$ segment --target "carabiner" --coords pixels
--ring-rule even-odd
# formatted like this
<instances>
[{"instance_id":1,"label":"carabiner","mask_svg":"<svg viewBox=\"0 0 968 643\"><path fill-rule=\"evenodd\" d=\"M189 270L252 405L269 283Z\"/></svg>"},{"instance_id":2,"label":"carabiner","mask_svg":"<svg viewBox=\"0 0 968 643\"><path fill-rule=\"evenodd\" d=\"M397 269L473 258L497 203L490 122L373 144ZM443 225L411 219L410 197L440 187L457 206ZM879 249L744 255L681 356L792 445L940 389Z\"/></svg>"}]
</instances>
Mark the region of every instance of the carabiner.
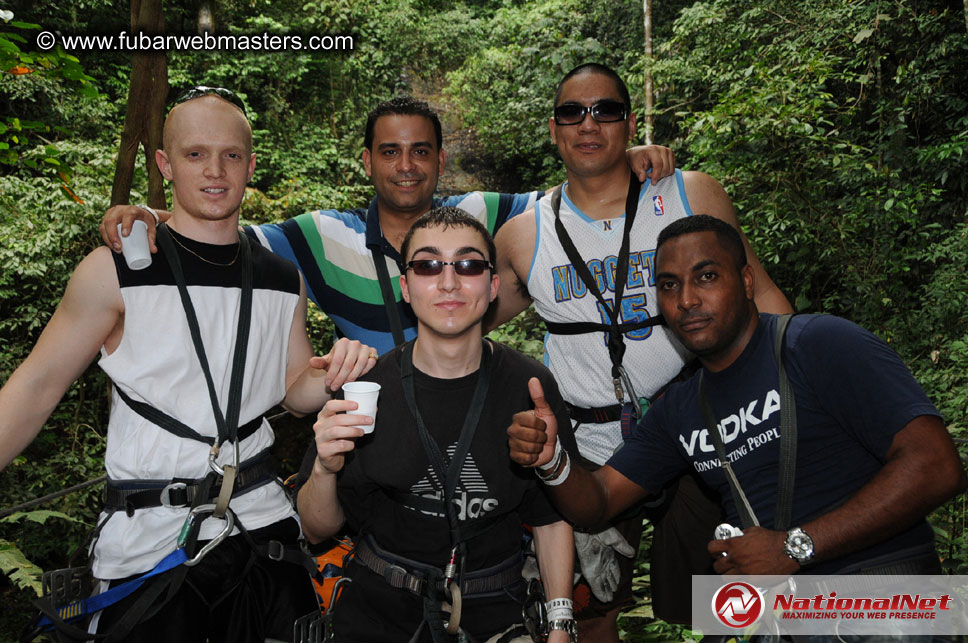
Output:
<instances>
[{"instance_id":1,"label":"carabiner","mask_svg":"<svg viewBox=\"0 0 968 643\"><path fill-rule=\"evenodd\" d=\"M215 504L206 504L191 508L179 535L177 544L178 548L184 548L187 543L190 534L197 531L204 518L199 521L198 517L206 514L211 515L215 510ZM187 567L197 565L208 553L228 537L234 527L234 512L228 511L224 516L225 526L217 536L205 544L195 556L184 563Z\"/></svg>"},{"instance_id":2,"label":"carabiner","mask_svg":"<svg viewBox=\"0 0 968 643\"><path fill-rule=\"evenodd\" d=\"M623 366L619 366L618 371L622 382L629 397L633 410L633 415L636 420L640 420L643 415L642 408L631 381L626 371ZM622 403L623 399L618 401Z\"/></svg>"},{"instance_id":3,"label":"carabiner","mask_svg":"<svg viewBox=\"0 0 968 643\"><path fill-rule=\"evenodd\" d=\"M210 450L208 457L208 462L209 468L220 476L224 476L224 471L220 465L218 465L216 461L220 451L220 448L218 444L214 444Z\"/></svg>"},{"instance_id":4,"label":"carabiner","mask_svg":"<svg viewBox=\"0 0 968 643\"><path fill-rule=\"evenodd\" d=\"M220 452L220 446L214 443L208 454L208 462L210 469L220 476L224 476L224 470L216 461ZM239 442L237 439L233 444L234 464L237 470L240 462L240 451Z\"/></svg>"},{"instance_id":5,"label":"carabiner","mask_svg":"<svg viewBox=\"0 0 968 643\"><path fill-rule=\"evenodd\" d=\"M458 551L458 547L456 545L452 550L449 562L445 567L444 574L444 587L446 588L456 576Z\"/></svg>"},{"instance_id":6,"label":"carabiner","mask_svg":"<svg viewBox=\"0 0 968 643\"><path fill-rule=\"evenodd\" d=\"M462 612L462 594L460 588L459 583L450 583L448 586L451 611L446 627L446 632L451 635L455 635L458 633Z\"/></svg>"},{"instance_id":7,"label":"carabiner","mask_svg":"<svg viewBox=\"0 0 968 643\"><path fill-rule=\"evenodd\" d=\"M330 606L328 611L332 611L332 610L336 604L341 586L344 584L352 582L352 578L346 577L344 576L337 579L333 586L331 593L329 605Z\"/></svg>"}]
</instances>

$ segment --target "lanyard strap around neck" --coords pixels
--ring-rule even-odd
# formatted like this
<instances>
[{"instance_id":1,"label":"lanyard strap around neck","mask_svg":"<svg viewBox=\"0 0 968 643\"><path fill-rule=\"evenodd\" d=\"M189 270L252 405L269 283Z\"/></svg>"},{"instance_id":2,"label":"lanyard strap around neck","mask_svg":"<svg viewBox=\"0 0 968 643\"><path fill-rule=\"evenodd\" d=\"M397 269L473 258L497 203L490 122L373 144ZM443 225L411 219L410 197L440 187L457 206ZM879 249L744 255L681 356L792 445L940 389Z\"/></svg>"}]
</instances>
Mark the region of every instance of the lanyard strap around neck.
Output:
<instances>
[{"instance_id":1,"label":"lanyard strap around neck","mask_svg":"<svg viewBox=\"0 0 968 643\"><path fill-rule=\"evenodd\" d=\"M392 286L386 264L386 257L378 248L372 248L371 253L376 270L383 300L395 347L403 344L405 340L395 295Z\"/></svg>"},{"instance_id":2,"label":"lanyard strap around neck","mask_svg":"<svg viewBox=\"0 0 968 643\"><path fill-rule=\"evenodd\" d=\"M239 232L239 260L241 272L241 294L239 316L235 342L226 415L222 413L202 340L198 319L189 294L181 262L167 226L163 223L157 230L157 238L164 251L175 281L187 319L194 348L206 381L218 432L217 446L227 441L236 442L240 412L244 371L251 320L253 281L251 253L247 239L243 233Z\"/></svg>"},{"instance_id":3,"label":"lanyard strap around neck","mask_svg":"<svg viewBox=\"0 0 968 643\"><path fill-rule=\"evenodd\" d=\"M486 341L482 339L482 352L475 390L462 427L455 451L448 464L440 449L426 427L416 403L413 360L412 356L416 340L405 345L402 351L401 373L404 393L409 408L417 426L422 445L435 472L443 494L444 511L450 526L452 543L455 547L460 544L460 534L457 512L453 500L463 463L470 449L471 443L478 426L489 386L490 364L490 347Z\"/></svg>"},{"instance_id":4,"label":"lanyard strap around neck","mask_svg":"<svg viewBox=\"0 0 968 643\"><path fill-rule=\"evenodd\" d=\"M777 315L774 347L778 370L780 402L780 437L777 497L773 529L786 532L790 525L792 513L792 498L796 465L797 430L795 396L783 363L782 352L786 331L793 314ZM715 416L707 397L705 387L705 368L700 371L699 388L699 405L707 430L727 479L743 528L760 524L730 464Z\"/></svg>"},{"instance_id":5,"label":"lanyard strap around neck","mask_svg":"<svg viewBox=\"0 0 968 643\"><path fill-rule=\"evenodd\" d=\"M759 526L759 522L732 468L726 453L723 440L719 433L715 416L706 396L705 385L705 368L700 371L699 388L699 405L708 434L714 445L716 453L729 485L733 501L739 514L741 525L744 529L751 526Z\"/></svg>"}]
</instances>

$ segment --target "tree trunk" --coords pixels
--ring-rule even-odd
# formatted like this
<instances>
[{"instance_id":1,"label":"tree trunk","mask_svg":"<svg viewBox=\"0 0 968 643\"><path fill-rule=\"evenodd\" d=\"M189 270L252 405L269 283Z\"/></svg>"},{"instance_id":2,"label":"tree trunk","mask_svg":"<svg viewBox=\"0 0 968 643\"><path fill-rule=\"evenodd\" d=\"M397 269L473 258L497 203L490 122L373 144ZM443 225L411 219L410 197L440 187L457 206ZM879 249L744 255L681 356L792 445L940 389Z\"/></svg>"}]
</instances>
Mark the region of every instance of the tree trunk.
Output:
<instances>
[{"instance_id":1,"label":"tree trunk","mask_svg":"<svg viewBox=\"0 0 968 643\"><path fill-rule=\"evenodd\" d=\"M644 141L646 145L654 144L654 100L652 71L653 57L652 18L652 0L643 0L645 45L645 74L644 91L645 97L644 132ZM968 6L968 0L965 1Z\"/></svg>"},{"instance_id":2,"label":"tree trunk","mask_svg":"<svg viewBox=\"0 0 968 643\"><path fill-rule=\"evenodd\" d=\"M167 59L165 51L140 50L132 54L132 68L125 119L112 190L111 205L128 203L139 145L143 145L148 176L148 202L152 207L167 208L162 177L155 163L155 151L161 147L164 112L168 91ZM164 23L162 11L162 0L131 0L131 34L142 32L150 36L164 34Z\"/></svg>"}]
</instances>

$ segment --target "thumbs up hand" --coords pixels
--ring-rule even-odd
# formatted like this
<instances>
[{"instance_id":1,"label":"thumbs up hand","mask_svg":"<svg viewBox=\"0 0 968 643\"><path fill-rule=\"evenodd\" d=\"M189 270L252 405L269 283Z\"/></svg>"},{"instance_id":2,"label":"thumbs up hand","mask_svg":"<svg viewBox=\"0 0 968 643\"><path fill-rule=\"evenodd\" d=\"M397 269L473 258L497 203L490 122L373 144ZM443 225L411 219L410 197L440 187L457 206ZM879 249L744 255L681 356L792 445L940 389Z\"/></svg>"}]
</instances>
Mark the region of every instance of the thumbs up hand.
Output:
<instances>
[{"instance_id":1,"label":"thumbs up hand","mask_svg":"<svg viewBox=\"0 0 968 643\"><path fill-rule=\"evenodd\" d=\"M510 456L515 463L527 467L542 466L548 464L553 456L557 439L557 418L545 399L543 388L538 378L532 377L528 383L529 393L534 405L534 409L517 413L512 418L512 425L508 428Z\"/></svg>"}]
</instances>

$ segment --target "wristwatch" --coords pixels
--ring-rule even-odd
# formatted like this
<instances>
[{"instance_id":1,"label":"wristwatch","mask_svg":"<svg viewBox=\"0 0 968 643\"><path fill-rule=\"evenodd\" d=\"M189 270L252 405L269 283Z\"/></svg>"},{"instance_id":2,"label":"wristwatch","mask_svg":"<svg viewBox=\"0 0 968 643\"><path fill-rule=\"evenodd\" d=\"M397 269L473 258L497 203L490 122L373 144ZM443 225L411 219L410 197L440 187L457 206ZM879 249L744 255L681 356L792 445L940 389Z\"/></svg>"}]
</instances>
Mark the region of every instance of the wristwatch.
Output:
<instances>
[{"instance_id":1,"label":"wristwatch","mask_svg":"<svg viewBox=\"0 0 968 643\"><path fill-rule=\"evenodd\" d=\"M577 642L577 629L575 619L556 619L550 621L548 624L548 632L556 629L565 631L569 636L570 641Z\"/></svg>"},{"instance_id":2,"label":"wristwatch","mask_svg":"<svg viewBox=\"0 0 968 643\"><path fill-rule=\"evenodd\" d=\"M812 538L799 527L794 527L787 532L787 537L784 544L784 552L791 558L797 562L802 566L810 562L814 555L814 544Z\"/></svg>"}]
</instances>

